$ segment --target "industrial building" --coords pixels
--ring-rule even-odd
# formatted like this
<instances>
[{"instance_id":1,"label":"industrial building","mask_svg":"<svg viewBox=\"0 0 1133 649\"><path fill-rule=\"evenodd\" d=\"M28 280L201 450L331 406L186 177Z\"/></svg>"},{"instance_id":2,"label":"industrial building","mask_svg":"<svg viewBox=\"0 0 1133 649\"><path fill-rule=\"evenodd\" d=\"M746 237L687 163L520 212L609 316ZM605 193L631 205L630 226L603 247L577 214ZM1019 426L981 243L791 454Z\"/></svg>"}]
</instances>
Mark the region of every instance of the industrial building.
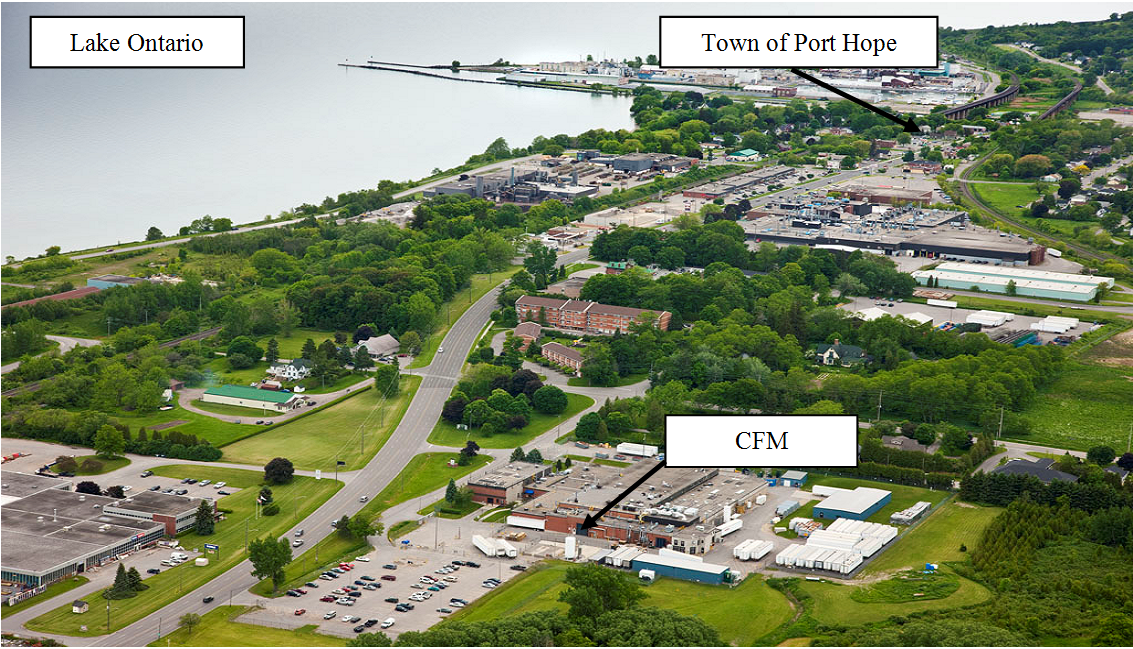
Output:
<instances>
[{"instance_id":1,"label":"industrial building","mask_svg":"<svg viewBox=\"0 0 1133 649\"><path fill-rule=\"evenodd\" d=\"M289 392L266 390L240 385L227 384L210 388L205 391L201 398L203 402L237 406L279 412L285 412L297 406L302 398Z\"/></svg>"},{"instance_id":2,"label":"industrial building","mask_svg":"<svg viewBox=\"0 0 1133 649\"><path fill-rule=\"evenodd\" d=\"M648 313L653 315L652 325L662 330L666 330L672 313L665 311L658 312L649 310L609 305L580 300L567 300L534 296L522 296L514 304L519 321L536 321L544 326L590 334L611 335L616 331L627 333L631 325L642 320L642 316Z\"/></svg>"},{"instance_id":3,"label":"industrial building","mask_svg":"<svg viewBox=\"0 0 1133 649\"><path fill-rule=\"evenodd\" d=\"M922 270L911 273L920 285L927 285L931 279L935 287L970 290L974 287L978 290L1004 294L1008 292L1008 284L1013 283L1015 295L1081 301L1085 301L1095 298L1100 283L1112 288L1115 279L1108 277L1070 274L1027 269L953 262L945 262L930 270Z\"/></svg>"},{"instance_id":4,"label":"industrial building","mask_svg":"<svg viewBox=\"0 0 1133 649\"><path fill-rule=\"evenodd\" d=\"M851 200L893 205L903 203L909 203L923 205L927 205L932 202L932 190L920 190L891 187L875 187L863 185L853 185L846 188L845 192Z\"/></svg>"},{"instance_id":5,"label":"industrial building","mask_svg":"<svg viewBox=\"0 0 1133 649\"><path fill-rule=\"evenodd\" d=\"M790 470L783 473L781 477L781 485L787 487L801 487L806 483L808 476L806 472L795 470Z\"/></svg>"},{"instance_id":6,"label":"industrial building","mask_svg":"<svg viewBox=\"0 0 1133 649\"><path fill-rule=\"evenodd\" d=\"M666 548L685 554L700 555L707 553L724 536L741 528L740 515L755 506L758 495L766 489L766 481L753 476L710 468L666 468L660 470L603 516L586 534L592 537L647 547ZM577 533L586 516L599 510L656 465L650 461L641 461L629 467L619 468L602 465L576 465L566 471L528 486L532 498L514 507L508 521L509 525L569 534Z\"/></svg>"},{"instance_id":7,"label":"industrial building","mask_svg":"<svg viewBox=\"0 0 1133 649\"><path fill-rule=\"evenodd\" d=\"M552 474L553 466L518 461L489 471L468 480L467 485L471 491L473 501L492 505L518 502L522 496L532 496L535 492L527 487L535 482Z\"/></svg>"},{"instance_id":8,"label":"industrial building","mask_svg":"<svg viewBox=\"0 0 1133 649\"><path fill-rule=\"evenodd\" d=\"M475 198L485 198L521 204L534 204L551 198L570 203L580 197L596 195L598 191L598 186L578 184L579 171L573 168L569 179L544 169L517 169L513 167L508 173L482 174L462 177L458 180L433 186L422 190L422 197L429 198L442 195L462 194Z\"/></svg>"},{"instance_id":9,"label":"industrial building","mask_svg":"<svg viewBox=\"0 0 1133 649\"><path fill-rule=\"evenodd\" d=\"M729 178L725 180L705 184L689 188L683 192L683 197L699 198L711 200L725 197L732 193L759 186L764 186L774 183L781 183L799 173L796 169L779 165L775 165Z\"/></svg>"},{"instance_id":10,"label":"industrial building","mask_svg":"<svg viewBox=\"0 0 1133 649\"><path fill-rule=\"evenodd\" d=\"M826 519L845 518L857 520L866 520L891 501L891 492L885 490L867 487L858 487L853 490L839 489L828 487L822 487L821 491L828 494L824 500L814 506L813 511L813 517L820 519ZM813 491L819 496L820 487L816 486Z\"/></svg>"},{"instance_id":11,"label":"industrial building","mask_svg":"<svg viewBox=\"0 0 1133 649\"><path fill-rule=\"evenodd\" d=\"M663 554L640 554L631 560L630 567L633 571L652 570L656 575L711 584L721 584L726 581L729 569L725 566L703 562L699 558L686 555L675 555L671 553Z\"/></svg>"},{"instance_id":12,"label":"industrial building","mask_svg":"<svg viewBox=\"0 0 1133 649\"><path fill-rule=\"evenodd\" d=\"M0 567L3 581L28 587L43 586L115 560L121 555L133 552L194 523L200 500L145 491L127 500L71 492L69 481L11 472L2 472L3 498L0 514L4 537L0 552Z\"/></svg>"}]
</instances>

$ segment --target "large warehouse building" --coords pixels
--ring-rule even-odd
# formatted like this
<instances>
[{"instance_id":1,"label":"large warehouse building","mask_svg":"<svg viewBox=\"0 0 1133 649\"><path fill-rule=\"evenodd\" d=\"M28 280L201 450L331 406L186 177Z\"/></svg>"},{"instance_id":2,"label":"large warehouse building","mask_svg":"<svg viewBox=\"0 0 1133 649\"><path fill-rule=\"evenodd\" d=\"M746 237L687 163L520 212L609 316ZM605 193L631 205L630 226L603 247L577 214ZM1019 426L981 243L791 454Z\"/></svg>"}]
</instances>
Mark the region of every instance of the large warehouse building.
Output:
<instances>
[{"instance_id":1,"label":"large warehouse building","mask_svg":"<svg viewBox=\"0 0 1133 649\"><path fill-rule=\"evenodd\" d=\"M676 556L670 554L640 554L631 560L631 569L635 571L646 570L652 570L658 576L664 576L686 580L714 584L723 584L730 569L725 566L703 562L699 557L687 556Z\"/></svg>"},{"instance_id":2,"label":"large warehouse building","mask_svg":"<svg viewBox=\"0 0 1133 649\"><path fill-rule=\"evenodd\" d=\"M301 397L289 392L281 392L238 385L227 384L207 389L202 396L202 401L209 403L214 403L281 412L290 410L298 405Z\"/></svg>"},{"instance_id":3,"label":"large warehouse building","mask_svg":"<svg viewBox=\"0 0 1133 649\"><path fill-rule=\"evenodd\" d=\"M847 518L857 520L866 520L891 501L891 492L880 489L865 487L858 487L852 490L825 488L833 492L822 501L814 506L813 511L814 518L823 519Z\"/></svg>"},{"instance_id":4,"label":"large warehouse building","mask_svg":"<svg viewBox=\"0 0 1133 649\"><path fill-rule=\"evenodd\" d=\"M178 496L146 492L125 500L72 492L68 481L21 473L3 472L3 503L0 514L4 537L0 552L0 568L3 582L34 588L83 572L158 541L176 529L181 530L193 524L200 501Z\"/></svg>"},{"instance_id":5,"label":"large warehouse building","mask_svg":"<svg viewBox=\"0 0 1133 649\"><path fill-rule=\"evenodd\" d=\"M945 262L930 270L922 270L911 273L920 285L927 285L931 279L935 287L970 290L973 286L984 292L1006 293L1009 282L1014 282L1016 295L1080 301L1086 301L1094 298L1100 283L1112 288L1115 279L1109 277L1068 274L1031 269L952 262Z\"/></svg>"}]
</instances>

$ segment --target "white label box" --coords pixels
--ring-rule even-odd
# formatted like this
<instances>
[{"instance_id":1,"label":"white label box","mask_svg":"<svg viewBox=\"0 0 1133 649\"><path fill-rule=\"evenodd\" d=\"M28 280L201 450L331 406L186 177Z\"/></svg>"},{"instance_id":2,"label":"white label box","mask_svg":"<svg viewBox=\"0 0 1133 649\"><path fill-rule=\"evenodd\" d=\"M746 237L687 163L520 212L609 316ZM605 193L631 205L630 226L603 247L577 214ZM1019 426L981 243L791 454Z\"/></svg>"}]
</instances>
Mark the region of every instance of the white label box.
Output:
<instances>
[{"instance_id":1,"label":"white label box","mask_svg":"<svg viewBox=\"0 0 1133 649\"><path fill-rule=\"evenodd\" d=\"M245 68L245 18L241 16L30 16L30 68Z\"/></svg>"},{"instance_id":2,"label":"white label box","mask_svg":"<svg viewBox=\"0 0 1133 649\"><path fill-rule=\"evenodd\" d=\"M659 66L666 68L936 68L938 64L938 16L659 16Z\"/></svg>"},{"instance_id":3,"label":"white label box","mask_svg":"<svg viewBox=\"0 0 1133 649\"><path fill-rule=\"evenodd\" d=\"M703 467L729 468L744 467L778 468L783 467L851 467L857 465L858 418L854 415L666 415L665 466L686 468Z\"/></svg>"}]
</instances>

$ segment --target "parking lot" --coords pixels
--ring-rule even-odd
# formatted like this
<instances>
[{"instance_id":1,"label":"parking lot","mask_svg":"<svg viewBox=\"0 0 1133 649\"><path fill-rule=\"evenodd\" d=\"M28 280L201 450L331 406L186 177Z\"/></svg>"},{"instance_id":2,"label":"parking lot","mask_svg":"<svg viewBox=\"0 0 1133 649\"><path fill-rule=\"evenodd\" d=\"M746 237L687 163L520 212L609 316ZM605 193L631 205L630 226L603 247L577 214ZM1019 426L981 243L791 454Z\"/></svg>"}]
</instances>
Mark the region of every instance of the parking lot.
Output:
<instances>
[{"instance_id":1,"label":"parking lot","mask_svg":"<svg viewBox=\"0 0 1133 649\"><path fill-rule=\"evenodd\" d=\"M261 600L262 610L242 616L241 620L276 627L295 628L311 624L317 625L320 632L353 638L355 627L370 619L378 621L365 632L382 631L394 637L407 630L426 630L450 614L437 612L437 608L449 608L454 612L460 609L450 604L450 598L460 598L470 602L491 591L481 583L490 577L504 582L521 573L508 566L530 564L529 559L490 559L471 548L471 531L464 538L471 552L451 548L436 550L422 548L413 544L381 547L364 556L370 561L353 561L354 568L334 580L314 580L318 588L302 587L307 593L298 597L285 596L271 600ZM337 589L344 589L355 585L361 593L352 607L319 600ZM455 559L479 563L479 568L463 566L445 576L435 572ZM423 575L441 581L444 576L455 578L438 591L428 591L430 585L419 581ZM399 602L410 602L415 608L404 612L395 611L396 603L384 601L388 598L397 598ZM409 600L410 595L422 591L429 594L429 598L419 602ZM363 590L355 582L379 584L378 590ZM392 617L395 621L392 627L382 630L379 623ZM359 621L343 622L345 616L357 616ZM382 569L385 564L397 565L397 570ZM394 576L396 581L381 580L383 575ZM323 619L331 610L336 613L332 619ZM433 531L426 525L428 529L429 542L433 540ZM363 575L373 577L373 581L360 579ZM294 614L301 609L306 611L299 615Z\"/></svg>"}]
</instances>

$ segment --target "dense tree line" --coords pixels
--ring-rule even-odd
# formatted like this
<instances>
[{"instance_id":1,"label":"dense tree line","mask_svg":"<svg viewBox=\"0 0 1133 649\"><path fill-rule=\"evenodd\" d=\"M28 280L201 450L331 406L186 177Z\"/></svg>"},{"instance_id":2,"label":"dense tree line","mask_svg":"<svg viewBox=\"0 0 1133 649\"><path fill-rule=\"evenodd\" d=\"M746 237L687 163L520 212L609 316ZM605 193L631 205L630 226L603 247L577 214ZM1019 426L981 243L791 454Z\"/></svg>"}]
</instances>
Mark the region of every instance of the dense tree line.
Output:
<instances>
[{"instance_id":1,"label":"dense tree line","mask_svg":"<svg viewBox=\"0 0 1133 649\"><path fill-rule=\"evenodd\" d=\"M961 484L960 497L969 501L1001 506L1005 506L1025 497L1031 501L1043 505L1053 505L1059 503L1061 497L1066 497L1068 506L1076 510L1092 512L1119 507L1133 507L1133 491L1117 487L1104 482L1069 482L1058 480L1045 484L1035 476L1019 474L1006 474L978 472L965 477Z\"/></svg>"}]
</instances>

